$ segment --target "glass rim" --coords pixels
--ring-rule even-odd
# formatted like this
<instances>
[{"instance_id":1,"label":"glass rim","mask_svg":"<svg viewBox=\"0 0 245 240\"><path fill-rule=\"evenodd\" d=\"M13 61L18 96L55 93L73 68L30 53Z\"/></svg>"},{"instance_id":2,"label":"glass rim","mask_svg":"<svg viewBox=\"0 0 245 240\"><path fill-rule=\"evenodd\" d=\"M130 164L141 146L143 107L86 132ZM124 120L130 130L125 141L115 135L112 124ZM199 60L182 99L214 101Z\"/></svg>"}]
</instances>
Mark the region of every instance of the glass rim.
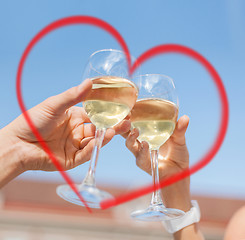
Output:
<instances>
[{"instance_id":1,"label":"glass rim","mask_svg":"<svg viewBox=\"0 0 245 240\"><path fill-rule=\"evenodd\" d=\"M146 77L151 76L159 76L163 77L171 82L174 88L175 89L176 89L173 78L172 78L167 75L155 73L150 74L152 73L147 73L149 74L143 74L135 76L134 78Z\"/></svg>"},{"instance_id":2,"label":"glass rim","mask_svg":"<svg viewBox=\"0 0 245 240\"><path fill-rule=\"evenodd\" d=\"M116 52L126 53L124 51L116 49L108 48L109 49L104 49L98 50L92 53L89 57L89 59L92 57L96 54L102 52L113 52L111 51Z\"/></svg>"},{"instance_id":3,"label":"glass rim","mask_svg":"<svg viewBox=\"0 0 245 240\"><path fill-rule=\"evenodd\" d=\"M135 76L134 80L136 78L138 78L152 76L159 76L163 77L171 84L172 84L174 90L176 91L176 88L174 82L172 78L168 76L163 74L153 73L149 73L147 74L143 74ZM176 97L176 102L172 101L169 101L173 103L177 106L178 109L179 107L179 99L177 94ZM141 99L144 99L145 95L143 95L143 96L139 98L139 95L137 101ZM165 94L170 92L172 91L166 91L162 92L162 94ZM158 99L163 99L158 97L153 97L151 98ZM140 88L139 86L139 90L140 92Z\"/></svg>"},{"instance_id":4,"label":"glass rim","mask_svg":"<svg viewBox=\"0 0 245 240\"><path fill-rule=\"evenodd\" d=\"M106 75L98 71L98 69L93 65L91 60L93 56L94 57L97 54L103 52L115 52L123 54L125 57L126 63L127 61L127 56L125 52L125 51L122 50L109 48L110 49L104 49L98 50L94 52L89 56L88 61L87 61L91 68L92 69L96 72L102 76ZM129 54L131 61L131 63L137 60L136 59L136 58L130 54ZM130 76L129 73L129 69L128 72L128 76ZM128 80L132 81L129 79L128 79Z\"/></svg>"},{"instance_id":5,"label":"glass rim","mask_svg":"<svg viewBox=\"0 0 245 240\"><path fill-rule=\"evenodd\" d=\"M126 59L126 55L125 51L117 49L113 49L111 48L109 49L104 49L98 50L94 52L89 56L88 60L89 62L91 58L95 55L101 52L114 52L123 53L125 55L125 59ZM130 59L131 59L131 63L135 62L137 59L129 53Z\"/></svg>"}]
</instances>

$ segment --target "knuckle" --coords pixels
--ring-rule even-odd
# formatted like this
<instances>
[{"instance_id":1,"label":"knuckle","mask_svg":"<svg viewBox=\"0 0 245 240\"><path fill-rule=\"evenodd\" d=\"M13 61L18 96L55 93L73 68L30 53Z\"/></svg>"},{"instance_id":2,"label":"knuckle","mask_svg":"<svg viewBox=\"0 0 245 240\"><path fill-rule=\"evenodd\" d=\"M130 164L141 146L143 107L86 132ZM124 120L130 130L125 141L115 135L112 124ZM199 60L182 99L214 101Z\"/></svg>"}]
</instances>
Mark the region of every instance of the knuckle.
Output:
<instances>
[{"instance_id":1,"label":"knuckle","mask_svg":"<svg viewBox=\"0 0 245 240\"><path fill-rule=\"evenodd\" d=\"M125 141L126 148L127 147L129 150L130 148L130 143L128 139Z\"/></svg>"}]
</instances>

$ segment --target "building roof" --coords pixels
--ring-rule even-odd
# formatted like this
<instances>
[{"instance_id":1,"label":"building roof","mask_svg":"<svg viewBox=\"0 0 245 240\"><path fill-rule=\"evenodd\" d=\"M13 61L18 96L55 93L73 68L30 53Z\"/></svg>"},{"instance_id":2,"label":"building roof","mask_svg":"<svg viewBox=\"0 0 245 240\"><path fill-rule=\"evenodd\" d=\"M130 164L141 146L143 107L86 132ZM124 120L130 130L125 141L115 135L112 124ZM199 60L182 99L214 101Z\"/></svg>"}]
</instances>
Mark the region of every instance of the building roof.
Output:
<instances>
[{"instance_id":1,"label":"building roof","mask_svg":"<svg viewBox=\"0 0 245 240\"><path fill-rule=\"evenodd\" d=\"M7 240L11 239L18 240L47 239L70 239L74 240L79 239L139 239L171 239L171 235L165 232L161 223L138 222L130 219L130 213L137 208L146 208L151 196L146 196L124 204L105 210L93 210L92 214L88 212L86 208L71 204L56 196L56 188L59 184L53 183L15 180L2 189L0 199L0 239ZM204 196L193 196L199 203L202 215L200 227L206 236L206 239L222 239L225 227L235 211L245 204L245 200L233 199L216 198ZM128 190L100 186L116 196ZM24 236L15 239L15 235Z\"/></svg>"}]
</instances>

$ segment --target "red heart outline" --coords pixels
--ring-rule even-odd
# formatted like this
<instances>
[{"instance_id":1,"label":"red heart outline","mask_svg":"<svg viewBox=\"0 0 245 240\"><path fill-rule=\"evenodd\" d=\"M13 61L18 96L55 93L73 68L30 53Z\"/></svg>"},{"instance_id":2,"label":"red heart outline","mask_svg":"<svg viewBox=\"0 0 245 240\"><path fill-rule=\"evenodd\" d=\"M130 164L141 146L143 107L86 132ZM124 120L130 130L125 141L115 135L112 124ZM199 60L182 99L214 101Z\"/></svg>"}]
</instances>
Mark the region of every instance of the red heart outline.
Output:
<instances>
[{"instance_id":1,"label":"red heart outline","mask_svg":"<svg viewBox=\"0 0 245 240\"><path fill-rule=\"evenodd\" d=\"M70 25L77 24L87 24L96 26L108 32L118 41L126 55L130 74L131 74L136 70L138 66L142 64L148 59L160 54L173 53L178 53L186 55L192 58L202 64L211 76L215 83L218 90L222 105L221 123L216 140L204 157L194 165L192 167L161 182L159 188L165 187L193 174L208 164L217 153L223 142L227 131L229 114L228 100L224 86L220 77L214 68L205 58L195 51L187 47L175 44L167 44L154 47L141 55L133 65L131 64L129 51L127 45L122 37L116 29L106 22L97 18L89 16L73 16L58 20L50 24L40 31L30 42L27 46L19 62L16 80L16 90L18 103L25 119L42 147L48 155L57 169L65 180L84 204L90 213L91 210L81 196L78 191L75 185L67 173L63 169L42 137L33 123L27 111L23 100L21 88L21 80L24 64L29 54L35 45L45 36L49 33L59 28ZM155 190L154 186L150 185L117 197L112 200L106 200L101 203L101 208L104 209L129 201L149 193Z\"/></svg>"},{"instance_id":2,"label":"red heart outline","mask_svg":"<svg viewBox=\"0 0 245 240\"><path fill-rule=\"evenodd\" d=\"M181 45L173 44L164 44L152 48L142 54L136 61L130 69L130 75L141 65L146 61L151 58L159 54L174 53L182 54L190 57L199 62L207 71L210 75L214 81L218 90L222 108L221 115L221 122L219 130L216 138L213 144L208 151L198 162L188 169L182 172L175 174L167 179L161 181L159 187L154 187L152 184L146 187L143 187L125 194L119 196L112 200L108 200L101 202L101 208L104 209L121 204L134 199L150 193L157 189L165 187L193 174L208 164L213 158L216 154L220 148L224 140L228 127L229 111L229 107L227 95L222 81L219 75L213 66L201 55L197 52L187 47Z\"/></svg>"}]
</instances>

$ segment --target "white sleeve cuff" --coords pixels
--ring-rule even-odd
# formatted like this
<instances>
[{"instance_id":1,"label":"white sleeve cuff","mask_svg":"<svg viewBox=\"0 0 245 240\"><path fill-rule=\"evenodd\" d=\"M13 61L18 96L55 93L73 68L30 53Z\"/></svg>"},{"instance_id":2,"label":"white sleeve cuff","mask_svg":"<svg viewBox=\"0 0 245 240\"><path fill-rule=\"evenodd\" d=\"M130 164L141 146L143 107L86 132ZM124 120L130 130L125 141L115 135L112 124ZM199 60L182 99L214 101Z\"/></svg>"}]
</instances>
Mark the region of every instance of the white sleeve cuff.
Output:
<instances>
[{"instance_id":1,"label":"white sleeve cuff","mask_svg":"<svg viewBox=\"0 0 245 240\"><path fill-rule=\"evenodd\" d=\"M185 213L185 215L179 218L174 219L170 220L163 221L162 223L166 230L170 233L174 233L182 229L187 226L200 221L200 211L199 206L196 200L192 200L191 203L192 203L192 207L189 211Z\"/></svg>"}]
</instances>

